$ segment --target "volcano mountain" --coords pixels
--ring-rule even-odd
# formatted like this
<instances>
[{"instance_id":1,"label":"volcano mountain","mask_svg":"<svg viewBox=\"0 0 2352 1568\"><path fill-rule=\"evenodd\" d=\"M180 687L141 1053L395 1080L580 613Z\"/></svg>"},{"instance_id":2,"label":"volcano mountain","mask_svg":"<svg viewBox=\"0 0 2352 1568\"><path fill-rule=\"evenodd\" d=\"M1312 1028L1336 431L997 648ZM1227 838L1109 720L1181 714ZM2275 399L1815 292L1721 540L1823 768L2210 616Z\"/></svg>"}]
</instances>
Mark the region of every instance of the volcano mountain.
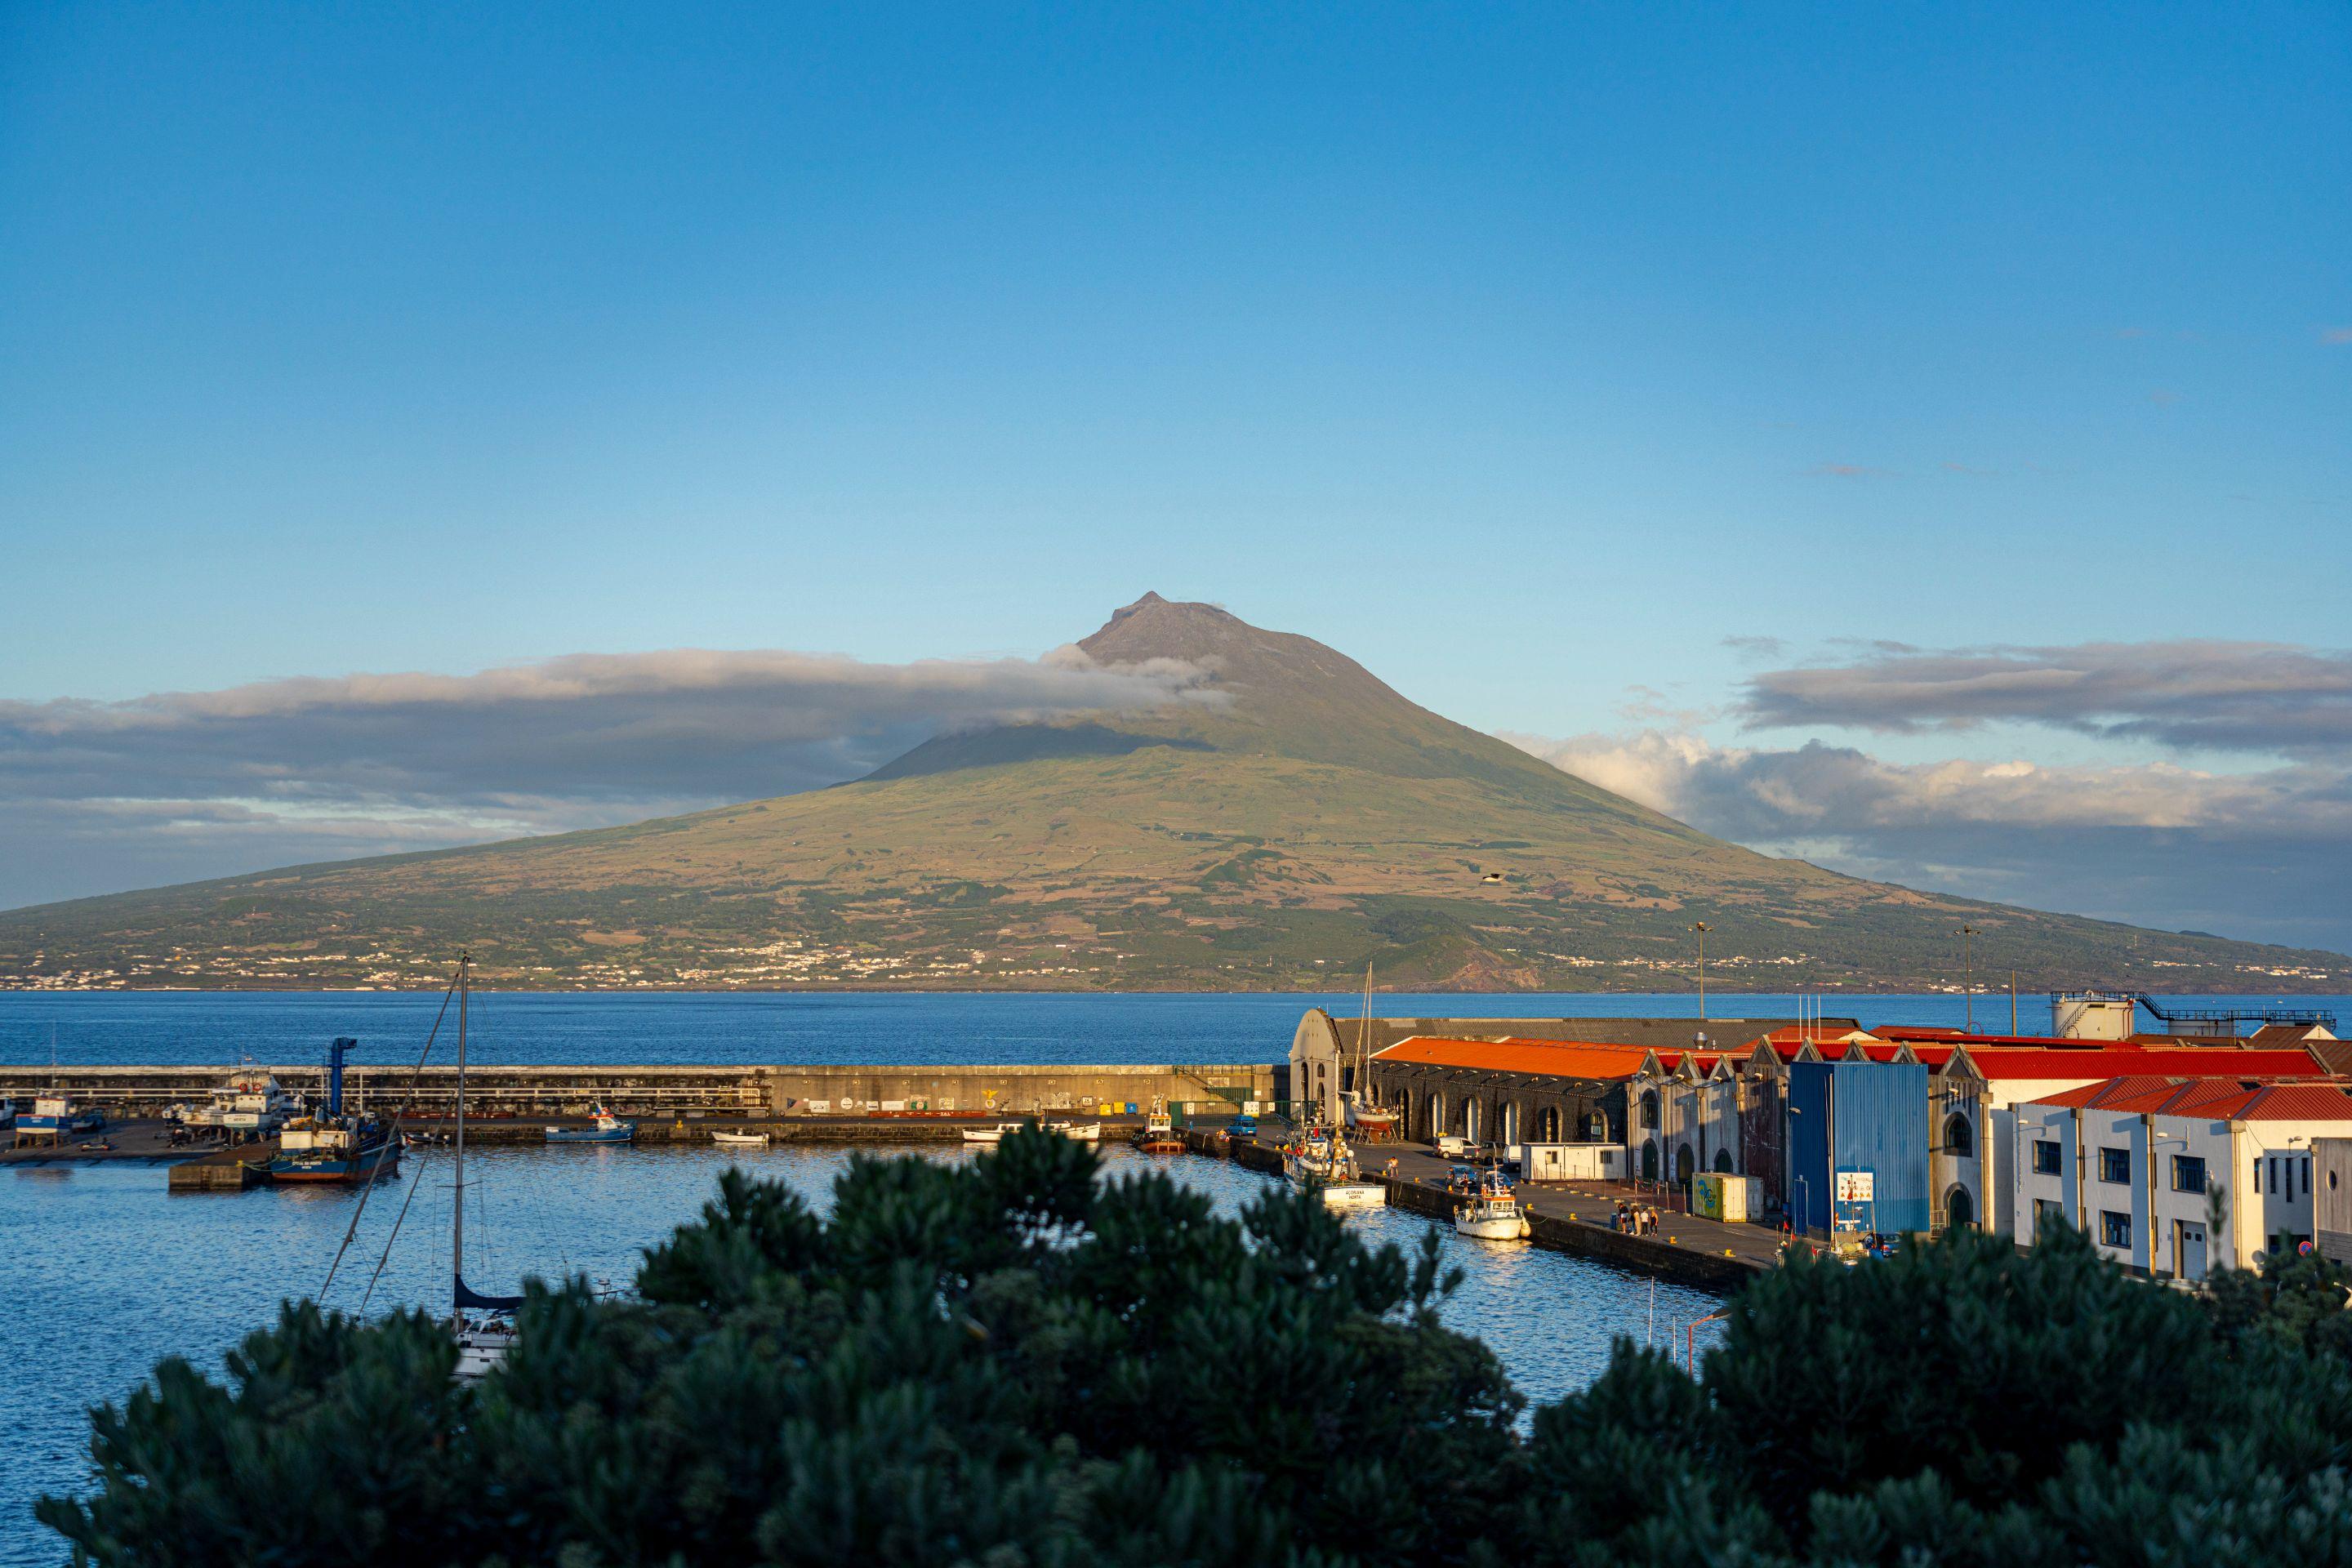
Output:
<instances>
[{"instance_id":1,"label":"volcano mountain","mask_svg":"<svg viewBox=\"0 0 2352 1568\"><path fill-rule=\"evenodd\" d=\"M1693 923L1708 924L1709 982L1731 989L1946 986L1960 981L1959 925L1975 927L1977 976L2179 991L2271 989L2352 966L2339 956L2025 910L1859 879L1716 839L1411 702L1350 658L1307 637L1259 629L1214 606L1144 596L1077 646L1098 665L1181 662L1199 677L1188 698L1144 711L1005 725L930 739L864 778L833 787L606 829L291 868L0 912L0 983L302 987L427 984L468 945L487 983L518 986L1344 989L1370 961L1384 986L1439 989L1674 989L1693 980Z\"/></svg>"}]
</instances>

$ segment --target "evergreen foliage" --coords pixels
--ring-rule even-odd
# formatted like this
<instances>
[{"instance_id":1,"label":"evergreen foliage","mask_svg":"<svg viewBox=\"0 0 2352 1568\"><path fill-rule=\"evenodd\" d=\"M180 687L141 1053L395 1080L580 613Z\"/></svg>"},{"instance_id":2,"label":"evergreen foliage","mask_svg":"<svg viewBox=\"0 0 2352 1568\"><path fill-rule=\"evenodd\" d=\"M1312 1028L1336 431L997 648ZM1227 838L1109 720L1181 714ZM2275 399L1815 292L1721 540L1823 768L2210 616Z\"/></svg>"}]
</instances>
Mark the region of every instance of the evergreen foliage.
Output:
<instances>
[{"instance_id":1,"label":"evergreen foliage","mask_svg":"<svg viewBox=\"0 0 2352 1568\"><path fill-rule=\"evenodd\" d=\"M1314 1199L1272 1191L1234 1222L1161 1174L1098 1182L1093 1152L1062 1139L1023 1133L971 1163L856 1159L825 1221L789 1191L730 1173L700 1219L646 1254L635 1300L596 1300L583 1281L530 1289L506 1368L474 1388L455 1384L447 1334L422 1313L362 1326L303 1301L243 1343L218 1384L174 1358L125 1404L93 1415L94 1491L39 1506L81 1562L159 1568L228 1564L1086 1563L2312 1563L2352 1561L2352 1344L2342 1268L2285 1255L2197 1296L2128 1279L2063 1227L2021 1256L2002 1237L1961 1235L1854 1269L1799 1259L1741 1293L1696 1381L1665 1356L1622 1342L1593 1386L1521 1422L1522 1404L1486 1346L1441 1325L1438 1252L1368 1248Z\"/></svg>"}]
</instances>

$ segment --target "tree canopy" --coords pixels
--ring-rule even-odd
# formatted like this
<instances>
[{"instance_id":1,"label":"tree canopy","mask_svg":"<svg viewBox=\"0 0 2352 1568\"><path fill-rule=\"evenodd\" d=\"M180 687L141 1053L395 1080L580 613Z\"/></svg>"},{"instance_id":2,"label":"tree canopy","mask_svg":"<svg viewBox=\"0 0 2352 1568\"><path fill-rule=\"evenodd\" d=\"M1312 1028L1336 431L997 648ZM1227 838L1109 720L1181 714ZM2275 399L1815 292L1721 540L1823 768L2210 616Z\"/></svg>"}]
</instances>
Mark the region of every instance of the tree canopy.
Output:
<instances>
[{"instance_id":1,"label":"tree canopy","mask_svg":"<svg viewBox=\"0 0 2352 1568\"><path fill-rule=\"evenodd\" d=\"M2131 1279L2063 1230L2021 1254L2001 1237L1958 1235L1856 1269L1798 1259L1743 1290L1695 1380L1666 1356L1621 1342L1594 1385L1531 1415L1489 1350L1438 1321L1445 1291L1433 1237L1417 1257L1366 1246L1314 1198L1272 1189L1234 1221L1160 1173L1102 1181L1091 1150L1025 1133L971 1163L857 1157L840 1179L828 1219L783 1187L730 1173L699 1219L646 1253L632 1298L599 1300L582 1280L530 1288L505 1368L474 1386L456 1384L449 1334L423 1312L365 1323L299 1301L230 1355L223 1382L173 1358L122 1405L93 1413L94 1490L39 1506L80 1561L120 1565L954 1563L2337 1563L2352 1558L2352 1344L2343 1270L2308 1258L2221 1281L2201 1297Z\"/></svg>"}]
</instances>

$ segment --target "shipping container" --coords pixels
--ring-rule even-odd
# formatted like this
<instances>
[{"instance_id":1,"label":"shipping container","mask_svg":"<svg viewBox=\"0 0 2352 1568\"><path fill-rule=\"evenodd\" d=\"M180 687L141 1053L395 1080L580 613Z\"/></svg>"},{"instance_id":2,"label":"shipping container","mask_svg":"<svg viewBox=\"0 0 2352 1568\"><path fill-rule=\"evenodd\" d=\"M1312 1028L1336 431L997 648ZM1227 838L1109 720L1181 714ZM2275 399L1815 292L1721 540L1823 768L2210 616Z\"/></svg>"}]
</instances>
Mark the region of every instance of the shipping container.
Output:
<instances>
[{"instance_id":1,"label":"shipping container","mask_svg":"<svg viewBox=\"0 0 2352 1568\"><path fill-rule=\"evenodd\" d=\"M1711 1172L1696 1173L1692 1182L1692 1212L1701 1216L1732 1224L1746 1223L1761 1215L1761 1184L1757 1177Z\"/></svg>"}]
</instances>

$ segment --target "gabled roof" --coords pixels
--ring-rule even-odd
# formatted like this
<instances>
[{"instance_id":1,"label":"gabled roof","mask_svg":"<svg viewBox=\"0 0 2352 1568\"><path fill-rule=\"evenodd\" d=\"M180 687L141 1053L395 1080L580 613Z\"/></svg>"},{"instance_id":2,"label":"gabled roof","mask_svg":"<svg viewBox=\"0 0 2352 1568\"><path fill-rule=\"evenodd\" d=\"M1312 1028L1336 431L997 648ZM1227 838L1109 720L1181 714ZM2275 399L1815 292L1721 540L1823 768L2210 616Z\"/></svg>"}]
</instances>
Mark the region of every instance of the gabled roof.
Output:
<instances>
[{"instance_id":1,"label":"gabled roof","mask_svg":"<svg viewBox=\"0 0 2352 1568\"><path fill-rule=\"evenodd\" d=\"M1652 1057L1650 1051L1635 1046L1520 1038L1490 1041L1414 1036L1374 1052L1378 1061L1604 1081L1628 1079Z\"/></svg>"}]
</instances>

